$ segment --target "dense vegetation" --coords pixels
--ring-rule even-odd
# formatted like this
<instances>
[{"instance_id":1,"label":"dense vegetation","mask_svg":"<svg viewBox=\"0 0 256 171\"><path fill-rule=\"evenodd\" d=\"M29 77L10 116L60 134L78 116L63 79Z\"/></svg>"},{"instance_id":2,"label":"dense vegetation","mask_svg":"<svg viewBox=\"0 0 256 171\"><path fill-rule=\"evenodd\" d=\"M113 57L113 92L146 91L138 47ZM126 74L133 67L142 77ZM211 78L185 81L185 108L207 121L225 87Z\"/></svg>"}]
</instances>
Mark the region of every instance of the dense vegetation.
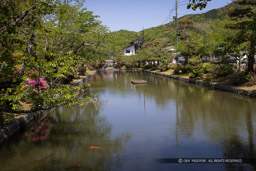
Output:
<instances>
[{"instance_id":1,"label":"dense vegetation","mask_svg":"<svg viewBox=\"0 0 256 171\"><path fill-rule=\"evenodd\" d=\"M96 16L90 11L83 7L84 0L28 0L24 1L8 0L0 1L0 101L1 111L17 112L22 111L21 103L31 104L32 110L44 109L57 104L64 104L69 105L73 103L79 103L76 99L75 87L73 87L69 84L75 75L84 75L87 68L92 62L102 59L107 55L111 49L107 39L108 29L99 22Z\"/></svg>"}]
</instances>

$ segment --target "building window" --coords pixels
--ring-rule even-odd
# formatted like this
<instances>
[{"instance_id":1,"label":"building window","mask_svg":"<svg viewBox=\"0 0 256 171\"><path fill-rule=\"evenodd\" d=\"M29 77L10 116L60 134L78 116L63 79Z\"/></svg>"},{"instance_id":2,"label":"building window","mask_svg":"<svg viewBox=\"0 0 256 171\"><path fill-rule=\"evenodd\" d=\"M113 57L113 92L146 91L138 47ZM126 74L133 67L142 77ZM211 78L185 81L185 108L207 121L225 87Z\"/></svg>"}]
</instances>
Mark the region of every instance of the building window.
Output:
<instances>
[{"instance_id":1,"label":"building window","mask_svg":"<svg viewBox=\"0 0 256 171\"><path fill-rule=\"evenodd\" d=\"M130 53L130 50L126 50L126 53Z\"/></svg>"}]
</instances>

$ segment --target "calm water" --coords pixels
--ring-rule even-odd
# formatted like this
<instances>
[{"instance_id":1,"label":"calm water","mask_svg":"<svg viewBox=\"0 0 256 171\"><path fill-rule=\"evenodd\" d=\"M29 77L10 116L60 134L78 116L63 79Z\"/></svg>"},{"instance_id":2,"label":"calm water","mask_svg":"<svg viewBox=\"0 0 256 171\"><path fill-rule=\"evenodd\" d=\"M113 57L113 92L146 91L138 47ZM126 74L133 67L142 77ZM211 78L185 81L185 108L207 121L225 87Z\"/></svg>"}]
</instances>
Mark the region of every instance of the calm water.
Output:
<instances>
[{"instance_id":1,"label":"calm water","mask_svg":"<svg viewBox=\"0 0 256 171\"><path fill-rule=\"evenodd\" d=\"M256 158L255 140L256 112L256 100L226 92L216 91L159 77L154 77L135 72L109 72L96 74L91 81L92 87L90 91L91 96L97 93L102 103L96 105L90 104L86 106L66 108L60 107L53 111L46 119L39 123L33 123L31 128L26 133L10 143L2 145L0 149L0 170L117 170L125 170L129 171L146 170L255 170L256 164L194 164L162 163L156 162L161 158ZM144 79L148 81L148 85L133 85L129 82L133 79Z\"/></svg>"}]
</instances>

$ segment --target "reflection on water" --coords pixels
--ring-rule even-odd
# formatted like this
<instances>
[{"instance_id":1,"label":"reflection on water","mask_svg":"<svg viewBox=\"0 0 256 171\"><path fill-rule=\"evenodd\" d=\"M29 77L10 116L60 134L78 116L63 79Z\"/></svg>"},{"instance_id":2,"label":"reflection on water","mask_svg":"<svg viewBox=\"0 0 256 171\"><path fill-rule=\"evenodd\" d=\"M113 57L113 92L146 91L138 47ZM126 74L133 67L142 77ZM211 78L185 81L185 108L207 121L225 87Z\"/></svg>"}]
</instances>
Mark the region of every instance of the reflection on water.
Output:
<instances>
[{"instance_id":1,"label":"reflection on water","mask_svg":"<svg viewBox=\"0 0 256 171\"><path fill-rule=\"evenodd\" d=\"M256 154L254 146L255 142L255 135L256 103L255 99L245 97L230 93L211 90L194 85L190 85L176 81L163 78L145 75L141 73L128 72L115 72L113 73L101 73L96 76L92 82L97 87L101 87L96 91L102 91L104 95L111 93L111 97L115 94L122 94L128 100L130 96L135 96L139 98L138 102L134 102L133 105L139 105L144 106L145 116L154 114L159 117L165 115L161 123L157 123L160 127L166 124L166 130L154 130L147 126L148 131L152 131L152 136L159 134L167 139L156 145L164 146L169 143L173 146L169 148L170 153L160 152L161 149L157 149L160 153L156 153L154 157L168 157L166 158L180 157L187 158L185 157L224 158L256 158ZM129 81L133 79L144 79L148 81L148 85L131 85ZM185 167L170 165L166 167L160 166L156 167L152 165L153 170L170 168L185 169L191 169L191 165L187 168ZM233 168L234 165L217 165L211 169L220 169L224 170L229 168ZM249 165L243 164L235 167L251 169L256 167L255 162ZM208 169L208 166L200 166L193 165L193 169L204 168ZM164 133L169 129L170 133L168 136ZM134 169L142 165L138 163L136 167L131 167ZM164 121L169 121L169 123L164 123ZM139 109L133 106L137 111ZM155 109L151 109L153 105Z\"/></svg>"},{"instance_id":2,"label":"reflection on water","mask_svg":"<svg viewBox=\"0 0 256 171\"><path fill-rule=\"evenodd\" d=\"M118 164L118 153L121 152L123 143L128 141L130 137L129 135L124 133L123 135L112 139L110 137L111 129L111 125L107 122L105 117L99 115L100 106L96 112L94 105L89 104L86 109L86 112L77 107L68 108L62 107L57 108L47 119L40 123L36 124L26 132L22 140L16 144L12 145L6 145L6 147L2 147L0 154L0 170L64 170L68 169L93 170L102 170L104 169L109 170L112 164ZM92 146L97 147L101 148L92 148ZM50 131L50 134L47 138L47 135Z\"/></svg>"},{"instance_id":3,"label":"reflection on water","mask_svg":"<svg viewBox=\"0 0 256 171\"><path fill-rule=\"evenodd\" d=\"M98 93L100 100L108 100L110 102L97 106L97 111L92 103L86 107L74 107L70 108L60 107L53 111L46 120L31 127L20 140L13 144L3 146L0 150L0 170L17 170L17 168L24 168L24 170L67 170L71 169L82 170L232 170L236 169L245 170L251 170L256 169L255 163L229 164L183 164L157 163L155 159L164 158L256 158L255 141L256 100L230 93L212 90L194 85L190 85L173 80L145 75L141 72L102 72L92 77L90 95ZM133 85L129 82L133 79L147 79L148 85Z\"/></svg>"},{"instance_id":4,"label":"reflection on water","mask_svg":"<svg viewBox=\"0 0 256 171\"><path fill-rule=\"evenodd\" d=\"M40 141L46 139L48 137L51 126L50 125L50 121L48 119L44 119L44 120L38 123L27 131L25 134L27 141Z\"/></svg>"}]
</instances>

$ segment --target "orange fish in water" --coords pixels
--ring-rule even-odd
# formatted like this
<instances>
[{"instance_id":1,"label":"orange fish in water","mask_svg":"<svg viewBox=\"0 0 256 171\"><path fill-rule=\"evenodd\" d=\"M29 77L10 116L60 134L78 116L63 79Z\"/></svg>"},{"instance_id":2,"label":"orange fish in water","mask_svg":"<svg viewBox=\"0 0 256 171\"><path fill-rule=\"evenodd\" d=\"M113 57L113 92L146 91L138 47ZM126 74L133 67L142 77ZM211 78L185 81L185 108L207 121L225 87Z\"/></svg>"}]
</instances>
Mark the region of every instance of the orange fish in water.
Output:
<instances>
[{"instance_id":1,"label":"orange fish in water","mask_svg":"<svg viewBox=\"0 0 256 171\"><path fill-rule=\"evenodd\" d=\"M66 169L78 168L81 167L81 164L76 164L78 165L74 165Z\"/></svg>"},{"instance_id":2,"label":"orange fish in water","mask_svg":"<svg viewBox=\"0 0 256 171\"><path fill-rule=\"evenodd\" d=\"M90 149L101 149L101 147L94 146L90 146Z\"/></svg>"},{"instance_id":3,"label":"orange fish in water","mask_svg":"<svg viewBox=\"0 0 256 171\"><path fill-rule=\"evenodd\" d=\"M78 164L74 167L81 167L81 164Z\"/></svg>"}]
</instances>

